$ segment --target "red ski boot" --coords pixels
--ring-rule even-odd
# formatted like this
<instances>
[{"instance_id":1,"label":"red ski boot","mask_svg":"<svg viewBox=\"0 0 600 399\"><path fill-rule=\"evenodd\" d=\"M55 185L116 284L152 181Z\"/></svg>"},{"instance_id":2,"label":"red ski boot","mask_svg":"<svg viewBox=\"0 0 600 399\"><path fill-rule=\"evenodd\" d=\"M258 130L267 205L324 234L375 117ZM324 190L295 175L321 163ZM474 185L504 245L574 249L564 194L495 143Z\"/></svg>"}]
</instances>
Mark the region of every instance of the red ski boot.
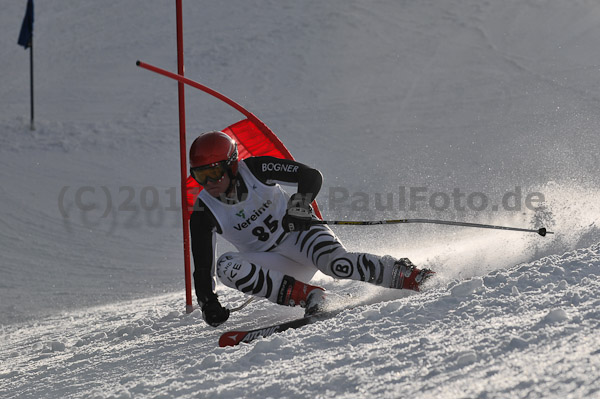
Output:
<instances>
[{"instance_id":1,"label":"red ski boot","mask_svg":"<svg viewBox=\"0 0 600 399\"><path fill-rule=\"evenodd\" d=\"M304 283L296 280L293 277L285 275L283 279L279 292L277 302L278 304L290 306L294 306L298 305L305 309L305 316L312 315L321 311L323 307L325 296L323 288Z\"/></svg>"},{"instance_id":2,"label":"red ski boot","mask_svg":"<svg viewBox=\"0 0 600 399\"><path fill-rule=\"evenodd\" d=\"M420 285L426 280L436 273L429 269L417 269L408 258L402 258L394 263L392 273L392 279L391 288L408 289L416 291L420 291Z\"/></svg>"}]
</instances>

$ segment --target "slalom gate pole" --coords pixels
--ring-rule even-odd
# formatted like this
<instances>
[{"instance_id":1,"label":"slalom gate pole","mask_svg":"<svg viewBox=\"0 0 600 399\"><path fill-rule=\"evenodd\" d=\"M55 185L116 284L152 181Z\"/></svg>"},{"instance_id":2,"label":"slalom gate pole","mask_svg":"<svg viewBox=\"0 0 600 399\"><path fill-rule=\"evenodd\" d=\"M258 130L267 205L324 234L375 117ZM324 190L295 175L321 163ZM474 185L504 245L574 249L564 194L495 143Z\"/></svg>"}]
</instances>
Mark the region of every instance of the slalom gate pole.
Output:
<instances>
[{"instance_id":1,"label":"slalom gate pole","mask_svg":"<svg viewBox=\"0 0 600 399\"><path fill-rule=\"evenodd\" d=\"M33 33L32 35L30 45L30 130L35 131L34 112L34 71L33 38Z\"/></svg>"},{"instance_id":2,"label":"slalom gate pole","mask_svg":"<svg viewBox=\"0 0 600 399\"><path fill-rule=\"evenodd\" d=\"M467 227L494 229L515 231L536 233L541 236L545 236L548 234L554 234L554 232L547 231L547 228L533 229L528 229L512 227L492 225L473 223L425 219L396 219L394 220L366 221L352 221L330 220L316 220L312 222L312 224L321 225L351 225L355 226L360 225L379 225L400 224L419 223L434 224L449 225Z\"/></svg>"},{"instance_id":3,"label":"slalom gate pole","mask_svg":"<svg viewBox=\"0 0 600 399\"><path fill-rule=\"evenodd\" d=\"M183 238L185 285L186 297L186 312L191 313L194 309L192 301L192 283L191 270L190 249L189 222L187 198L187 187L186 183L187 177L187 157L186 134L185 109L185 87L182 82L178 82L179 131L180 147L181 202L182 210L182 220ZM177 45L177 68L179 76L184 74L183 39L182 16L182 0L176 0Z\"/></svg>"}]
</instances>

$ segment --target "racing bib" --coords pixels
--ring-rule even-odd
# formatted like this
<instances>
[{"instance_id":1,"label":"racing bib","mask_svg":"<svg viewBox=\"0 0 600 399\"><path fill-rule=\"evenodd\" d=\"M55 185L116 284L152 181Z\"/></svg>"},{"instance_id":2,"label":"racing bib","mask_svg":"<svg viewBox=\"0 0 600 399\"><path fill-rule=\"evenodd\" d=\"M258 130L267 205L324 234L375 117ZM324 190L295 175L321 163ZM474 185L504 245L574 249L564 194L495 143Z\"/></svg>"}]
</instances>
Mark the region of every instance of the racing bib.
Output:
<instances>
[{"instance_id":1,"label":"racing bib","mask_svg":"<svg viewBox=\"0 0 600 399\"><path fill-rule=\"evenodd\" d=\"M247 198L235 204L224 203L213 197L205 190L201 191L198 196L214 215L222 230L222 237L231 243L241 252L257 252L267 250L275 245L285 234L281 221L286 212L289 195L277 184L270 186L263 183L254 176L242 160L238 167L238 173L244 181L248 190Z\"/></svg>"}]
</instances>

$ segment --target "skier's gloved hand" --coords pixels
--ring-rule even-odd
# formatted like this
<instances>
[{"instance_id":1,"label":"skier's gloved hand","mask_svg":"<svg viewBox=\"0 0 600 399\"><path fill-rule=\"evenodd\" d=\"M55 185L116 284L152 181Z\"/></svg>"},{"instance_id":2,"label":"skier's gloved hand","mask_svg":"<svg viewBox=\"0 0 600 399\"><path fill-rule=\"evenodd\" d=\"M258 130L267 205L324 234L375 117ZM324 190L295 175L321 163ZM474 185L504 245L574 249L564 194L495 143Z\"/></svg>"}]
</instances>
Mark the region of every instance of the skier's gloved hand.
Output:
<instances>
[{"instance_id":1,"label":"skier's gloved hand","mask_svg":"<svg viewBox=\"0 0 600 399\"><path fill-rule=\"evenodd\" d=\"M204 321L214 328L225 322L228 318L230 314L230 310L222 306L216 298L210 300L202 305L202 314Z\"/></svg>"},{"instance_id":2,"label":"skier's gloved hand","mask_svg":"<svg viewBox=\"0 0 600 399\"><path fill-rule=\"evenodd\" d=\"M293 231L303 231L307 230L311 227L312 215L312 208L310 204L310 200L305 195L298 193L292 195L288 203L286 213L282 221L284 231L288 232Z\"/></svg>"}]
</instances>

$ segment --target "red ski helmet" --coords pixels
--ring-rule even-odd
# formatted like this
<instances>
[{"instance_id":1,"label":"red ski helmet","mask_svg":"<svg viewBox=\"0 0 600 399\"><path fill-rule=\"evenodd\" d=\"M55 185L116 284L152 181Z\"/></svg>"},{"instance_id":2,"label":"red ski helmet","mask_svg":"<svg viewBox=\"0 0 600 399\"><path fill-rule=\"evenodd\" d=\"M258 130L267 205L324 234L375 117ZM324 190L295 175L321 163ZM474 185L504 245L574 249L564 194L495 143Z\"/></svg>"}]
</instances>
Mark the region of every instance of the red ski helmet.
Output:
<instances>
[{"instance_id":1,"label":"red ski helmet","mask_svg":"<svg viewBox=\"0 0 600 399\"><path fill-rule=\"evenodd\" d=\"M189 154L191 175L195 176L194 169L207 169L212 167L221 166L230 172L230 177L236 177L238 169L238 154L237 143L231 137L220 131L214 131L201 134L195 139L191 146Z\"/></svg>"}]
</instances>

